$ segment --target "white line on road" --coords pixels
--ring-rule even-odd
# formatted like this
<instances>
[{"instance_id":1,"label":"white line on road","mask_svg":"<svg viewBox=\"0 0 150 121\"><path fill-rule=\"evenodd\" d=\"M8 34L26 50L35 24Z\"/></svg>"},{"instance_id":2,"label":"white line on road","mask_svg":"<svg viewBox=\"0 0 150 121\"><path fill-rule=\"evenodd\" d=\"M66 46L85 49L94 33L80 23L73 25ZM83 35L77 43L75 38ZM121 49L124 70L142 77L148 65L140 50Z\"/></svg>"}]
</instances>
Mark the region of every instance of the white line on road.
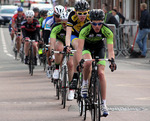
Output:
<instances>
[{"instance_id":1,"label":"white line on road","mask_svg":"<svg viewBox=\"0 0 150 121\"><path fill-rule=\"evenodd\" d=\"M12 57L13 57L13 55L9 53L8 53L5 40L4 38L4 34L2 28L0 28L1 32L2 43L4 54L5 52L7 56Z\"/></svg>"}]
</instances>

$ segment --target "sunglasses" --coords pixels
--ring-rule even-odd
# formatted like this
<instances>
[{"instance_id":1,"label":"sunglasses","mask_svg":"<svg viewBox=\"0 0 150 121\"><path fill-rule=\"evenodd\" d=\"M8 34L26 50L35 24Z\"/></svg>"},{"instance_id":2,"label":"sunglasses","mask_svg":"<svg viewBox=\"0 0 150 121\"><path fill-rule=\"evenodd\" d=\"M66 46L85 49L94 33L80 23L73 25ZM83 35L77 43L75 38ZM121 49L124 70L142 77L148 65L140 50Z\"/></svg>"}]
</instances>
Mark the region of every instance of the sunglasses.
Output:
<instances>
[{"instance_id":1,"label":"sunglasses","mask_svg":"<svg viewBox=\"0 0 150 121\"><path fill-rule=\"evenodd\" d=\"M32 16L26 16L26 18L32 18Z\"/></svg>"},{"instance_id":2,"label":"sunglasses","mask_svg":"<svg viewBox=\"0 0 150 121\"><path fill-rule=\"evenodd\" d=\"M93 22L92 23L91 21L92 25L97 26L98 25L99 26L103 24L102 22L97 23Z\"/></svg>"},{"instance_id":3,"label":"sunglasses","mask_svg":"<svg viewBox=\"0 0 150 121\"><path fill-rule=\"evenodd\" d=\"M84 15L84 16L88 14L87 12L77 12L77 13L79 16Z\"/></svg>"}]
</instances>

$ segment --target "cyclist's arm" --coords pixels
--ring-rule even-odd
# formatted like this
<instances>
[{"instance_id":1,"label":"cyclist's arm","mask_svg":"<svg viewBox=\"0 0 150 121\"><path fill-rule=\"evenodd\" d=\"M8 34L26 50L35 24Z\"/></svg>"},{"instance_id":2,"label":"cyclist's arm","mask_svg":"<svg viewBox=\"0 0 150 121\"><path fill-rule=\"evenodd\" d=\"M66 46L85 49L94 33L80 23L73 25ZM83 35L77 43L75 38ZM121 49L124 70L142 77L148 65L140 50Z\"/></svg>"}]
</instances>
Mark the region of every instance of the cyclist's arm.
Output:
<instances>
[{"instance_id":1,"label":"cyclist's arm","mask_svg":"<svg viewBox=\"0 0 150 121\"><path fill-rule=\"evenodd\" d=\"M11 26L14 31L15 31L15 21L13 19L12 22Z\"/></svg>"},{"instance_id":2,"label":"cyclist's arm","mask_svg":"<svg viewBox=\"0 0 150 121\"><path fill-rule=\"evenodd\" d=\"M108 57L109 59L114 58L115 58L113 46L113 34L110 30L110 33L108 37L105 39L107 39L107 43L108 53Z\"/></svg>"},{"instance_id":3,"label":"cyclist's arm","mask_svg":"<svg viewBox=\"0 0 150 121\"><path fill-rule=\"evenodd\" d=\"M65 41L66 39L65 43L66 41L66 46L70 46L70 43L72 31L72 27L69 27L69 25L66 29L66 36Z\"/></svg>"},{"instance_id":4,"label":"cyclist's arm","mask_svg":"<svg viewBox=\"0 0 150 121\"><path fill-rule=\"evenodd\" d=\"M86 35L85 34L85 29L81 29L81 30L79 34L79 42L78 40L79 44L78 42L78 48L76 54L77 55L76 57L77 59L78 64L82 58L82 52L84 45Z\"/></svg>"},{"instance_id":5,"label":"cyclist's arm","mask_svg":"<svg viewBox=\"0 0 150 121\"><path fill-rule=\"evenodd\" d=\"M108 52L108 57L109 59L114 58L115 59L114 51L113 46L113 44L107 44Z\"/></svg>"},{"instance_id":6,"label":"cyclist's arm","mask_svg":"<svg viewBox=\"0 0 150 121\"><path fill-rule=\"evenodd\" d=\"M82 39L79 39L78 49L77 50L76 55L77 55L76 57L78 64L82 58L82 52L84 45L84 41L86 40Z\"/></svg>"}]
</instances>

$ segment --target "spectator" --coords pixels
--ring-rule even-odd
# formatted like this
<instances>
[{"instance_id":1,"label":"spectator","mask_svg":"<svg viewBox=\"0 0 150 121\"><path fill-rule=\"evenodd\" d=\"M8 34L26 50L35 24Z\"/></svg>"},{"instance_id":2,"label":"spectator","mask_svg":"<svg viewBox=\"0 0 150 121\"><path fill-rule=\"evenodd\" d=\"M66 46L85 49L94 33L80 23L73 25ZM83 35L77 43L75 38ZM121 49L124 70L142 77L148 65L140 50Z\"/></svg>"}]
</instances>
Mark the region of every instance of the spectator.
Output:
<instances>
[{"instance_id":1,"label":"spectator","mask_svg":"<svg viewBox=\"0 0 150 121\"><path fill-rule=\"evenodd\" d=\"M21 7L23 7L24 0L20 0L21 4Z\"/></svg>"},{"instance_id":2,"label":"spectator","mask_svg":"<svg viewBox=\"0 0 150 121\"><path fill-rule=\"evenodd\" d=\"M138 34L136 39L136 43L137 43L141 51L141 55L138 57L143 58L147 57L146 56L147 46L147 40L148 34L150 31L149 24L149 20L148 22L149 18L149 13L147 9L147 4L145 3L141 3L140 6L141 11L141 15L139 24L138 29L139 29Z\"/></svg>"},{"instance_id":3,"label":"spectator","mask_svg":"<svg viewBox=\"0 0 150 121\"><path fill-rule=\"evenodd\" d=\"M117 11L117 7L112 8L115 10L116 10L120 20L121 25L122 24L124 24L125 20L125 18L122 14Z\"/></svg>"},{"instance_id":4,"label":"spectator","mask_svg":"<svg viewBox=\"0 0 150 121\"><path fill-rule=\"evenodd\" d=\"M119 17L116 10L114 9L112 9L112 15L115 17L118 22L119 24L120 22Z\"/></svg>"},{"instance_id":5,"label":"spectator","mask_svg":"<svg viewBox=\"0 0 150 121\"><path fill-rule=\"evenodd\" d=\"M119 25L119 24L115 17L113 16L111 12L108 11L108 6L105 5L107 4L103 5L103 10L105 14L105 17L104 22L107 24L115 24L116 26L117 29Z\"/></svg>"}]
</instances>

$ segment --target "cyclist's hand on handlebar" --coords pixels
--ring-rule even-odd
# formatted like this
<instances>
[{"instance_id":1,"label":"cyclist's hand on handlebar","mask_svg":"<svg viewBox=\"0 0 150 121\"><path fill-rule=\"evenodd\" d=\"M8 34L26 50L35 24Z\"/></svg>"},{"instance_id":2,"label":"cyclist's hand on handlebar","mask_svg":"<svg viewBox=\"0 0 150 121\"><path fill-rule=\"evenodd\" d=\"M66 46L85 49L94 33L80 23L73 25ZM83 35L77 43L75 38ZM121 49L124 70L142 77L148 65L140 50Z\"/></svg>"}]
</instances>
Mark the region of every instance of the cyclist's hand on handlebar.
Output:
<instances>
[{"instance_id":1,"label":"cyclist's hand on handlebar","mask_svg":"<svg viewBox=\"0 0 150 121\"><path fill-rule=\"evenodd\" d=\"M73 49L69 46L65 46L64 48L64 52L71 53L69 52Z\"/></svg>"},{"instance_id":2,"label":"cyclist's hand on handlebar","mask_svg":"<svg viewBox=\"0 0 150 121\"><path fill-rule=\"evenodd\" d=\"M110 59L112 60L108 60L111 62L109 66L109 68L110 68L112 72L117 69L117 66L113 58Z\"/></svg>"}]
</instances>

